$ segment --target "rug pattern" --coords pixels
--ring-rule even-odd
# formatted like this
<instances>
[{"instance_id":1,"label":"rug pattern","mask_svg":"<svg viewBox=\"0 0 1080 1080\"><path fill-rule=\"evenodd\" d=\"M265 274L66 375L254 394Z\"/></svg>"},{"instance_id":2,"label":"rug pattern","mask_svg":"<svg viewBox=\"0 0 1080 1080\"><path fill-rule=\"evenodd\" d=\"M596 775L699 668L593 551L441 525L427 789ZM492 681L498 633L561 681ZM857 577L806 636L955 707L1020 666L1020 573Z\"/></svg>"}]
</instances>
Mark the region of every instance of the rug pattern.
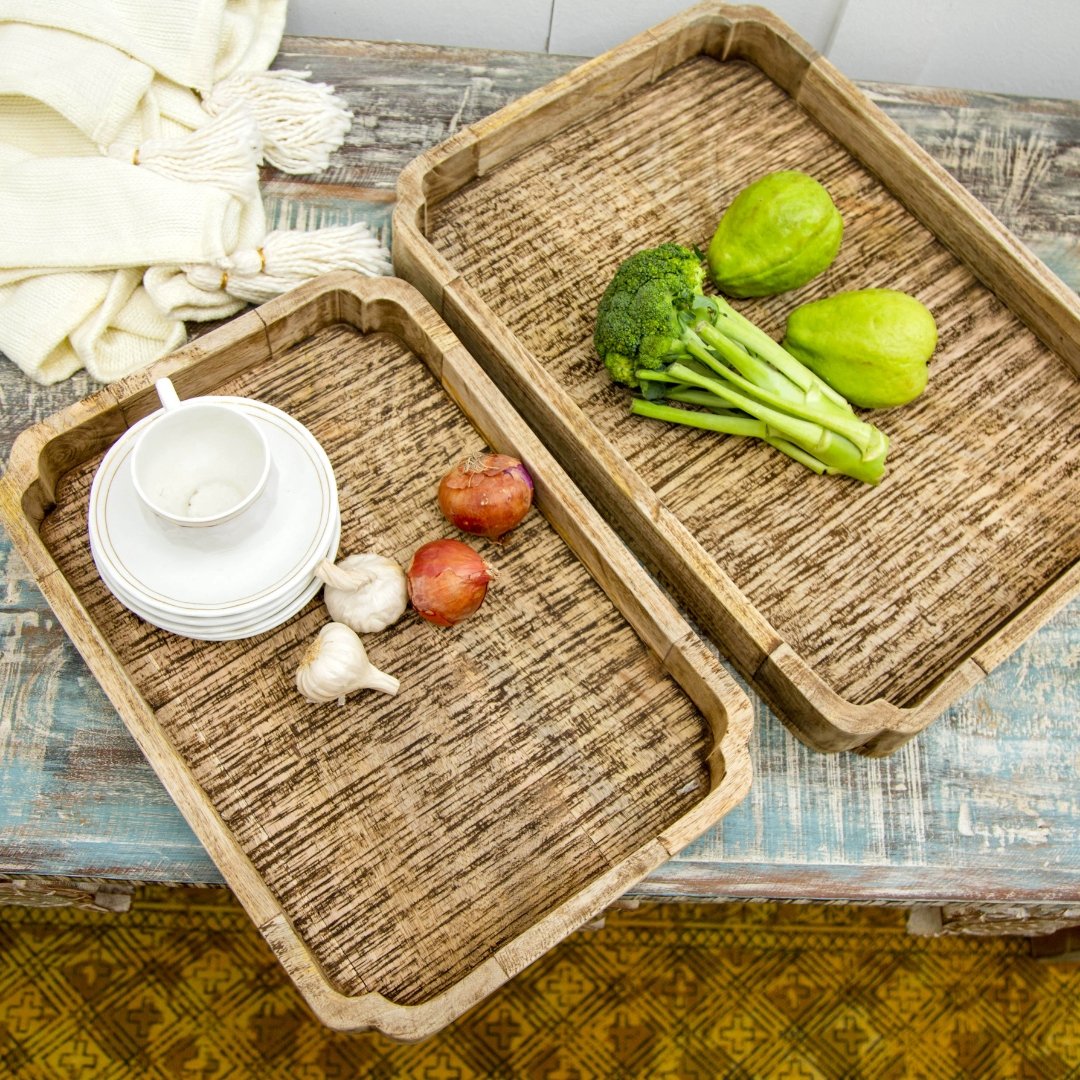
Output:
<instances>
[{"instance_id":1,"label":"rug pattern","mask_svg":"<svg viewBox=\"0 0 1080 1080\"><path fill-rule=\"evenodd\" d=\"M129 912L115 915L70 908L0 907L0 1074L23 1080L242 1078L417 1080L645 1078L691 1080L779 1078L1080 1078L1080 966L1035 961L1023 939L917 938L907 934L901 909L769 904L662 904L609 913L603 929L579 931L445 1031L417 1045L400 1045L376 1034L338 1034L318 1024L228 890L140 889Z\"/></svg>"}]
</instances>

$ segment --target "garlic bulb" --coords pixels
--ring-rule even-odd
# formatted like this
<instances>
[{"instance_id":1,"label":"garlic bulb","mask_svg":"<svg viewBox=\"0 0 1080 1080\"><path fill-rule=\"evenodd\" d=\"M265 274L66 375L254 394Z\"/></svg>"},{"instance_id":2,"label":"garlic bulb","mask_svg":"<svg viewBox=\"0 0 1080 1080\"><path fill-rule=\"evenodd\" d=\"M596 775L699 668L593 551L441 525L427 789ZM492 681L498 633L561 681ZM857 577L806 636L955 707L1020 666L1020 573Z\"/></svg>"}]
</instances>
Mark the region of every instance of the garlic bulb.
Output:
<instances>
[{"instance_id":1,"label":"garlic bulb","mask_svg":"<svg viewBox=\"0 0 1080 1080\"><path fill-rule=\"evenodd\" d=\"M348 626L357 633L370 633L380 631L395 622L405 611L408 602L405 572L396 561L372 553L350 555L336 565L329 560L323 560L315 569L315 576L324 582L323 598L332 619Z\"/></svg>"},{"instance_id":2,"label":"garlic bulb","mask_svg":"<svg viewBox=\"0 0 1080 1080\"><path fill-rule=\"evenodd\" d=\"M365 688L376 689L395 696L400 686L399 680L378 670L368 660L364 647L356 633L343 623L333 622L323 627L305 651L296 674L296 686L301 695L309 701L319 703L337 700L342 705L347 694Z\"/></svg>"}]
</instances>

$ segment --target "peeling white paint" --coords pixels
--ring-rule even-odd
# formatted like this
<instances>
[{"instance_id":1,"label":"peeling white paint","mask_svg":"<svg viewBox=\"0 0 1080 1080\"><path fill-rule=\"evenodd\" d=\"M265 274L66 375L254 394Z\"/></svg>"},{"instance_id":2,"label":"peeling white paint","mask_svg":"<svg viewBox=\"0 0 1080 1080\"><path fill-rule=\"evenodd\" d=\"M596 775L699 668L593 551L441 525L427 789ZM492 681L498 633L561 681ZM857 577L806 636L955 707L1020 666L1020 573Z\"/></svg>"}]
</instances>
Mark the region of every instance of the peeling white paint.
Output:
<instances>
[{"instance_id":1,"label":"peeling white paint","mask_svg":"<svg viewBox=\"0 0 1080 1080\"><path fill-rule=\"evenodd\" d=\"M975 835L974 831L970 804L965 800L959 807L957 827L958 831L961 835L970 837Z\"/></svg>"},{"instance_id":2,"label":"peeling white paint","mask_svg":"<svg viewBox=\"0 0 1080 1080\"><path fill-rule=\"evenodd\" d=\"M840 860L845 859L845 816L848 811L847 800L843 798L840 765L835 755L826 758L825 769L829 799L828 812L832 836L826 841L827 847L822 857L827 857L830 848Z\"/></svg>"},{"instance_id":3,"label":"peeling white paint","mask_svg":"<svg viewBox=\"0 0 1080 1080\"><path fill-rule=\"evenodd\" d=\"M463 93L457 109L450 121L448 127L448 134L454 134L458 129L474 93L482 93L490 91L493 85L493 80L489 77L473 76L470 80Z\"/></svg>"},{"instance_id":4,"label":"peeling white paint","mask_svg":"<svg viewBox=\"0 0 1080 1080\"><path fill-rule=\"evenodd\" d=\"M989 828L976 828L977 834L983 837L985 848L1015 846L1013 845L1044 846L1048 843L1050 830L1048 825L1040 820L1034 826L1028 827L996 824Z\"/></svg>"},{"instance_id":5,"label":"peeling white paint","mask_svg":"<svg viewBox=\"0 0 1080 1080\"><path fill-rule=\"evenodd\" d=\"M922 772L922 757L917 741L911 741L904 745L899 753L911 790L905 801L910 810L910 824L907 832L910 853L921 852L927 839L927 829Z\"/></svg>"},{"instance_id":6,"label":"peeling white paint","mask_svg":"<svg viewBox=\"0 0 1080 1080\"><path fill-rule=\"evenodd\" d=\"M13 643L17 644L21 636L27 628L37 629L42 627L43 613L37 610L27 609L4 613L5 628L0 638L7 646ZM21 655L21 650L16 647L14 656L10 653L8 648L4 647L0 651L0 662L9 661L19 662Z\"/></svg>"}]
</instances>

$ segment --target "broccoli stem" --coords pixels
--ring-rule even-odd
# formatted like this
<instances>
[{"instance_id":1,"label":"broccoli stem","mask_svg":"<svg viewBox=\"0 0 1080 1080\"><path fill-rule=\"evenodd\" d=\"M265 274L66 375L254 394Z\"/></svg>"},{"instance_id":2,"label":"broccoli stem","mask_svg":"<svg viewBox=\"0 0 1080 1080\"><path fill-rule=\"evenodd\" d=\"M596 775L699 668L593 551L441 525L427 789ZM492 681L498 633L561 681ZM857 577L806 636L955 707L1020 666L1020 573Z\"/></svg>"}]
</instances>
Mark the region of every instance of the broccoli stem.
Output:
<instances>
[{"instance_id":1,"label":"broccoli stem","mask_svg":"<svg viewBox=\"0 0 1080 1080\"><path fill-rule=\"evenodd\" d=\"M819 475L837 472L789 441L772 437L766 437L764 441L773 447Z\"/></svg>"},{"instance_id":2,"label":"broccoli stem","mask_svg":"<svg viewBox=\"0 0 1080 1080\"><path fill-rule=\"evenodd\" d=\"M794 444L773 434L766 423L752 417L740 417L729 414L703 413L662 405L656 402L634 397L631 403L631 413L637 415L659 420L737 436L756 437L820 475L833 471L823 463Z\"/></svg>"},{"instance_id":3,"label":"broccoli stem","mask_svg":"<svg viewBox=\"0 0 1080 1080\"><path fill-rule=\"evenodd\" d=\"M719 330L707 324L699 324L696 342L692 336L686 343L687 350L696 358L709 365L716 373L740 390L771 406L812 421L850 440L865 454L872 452L874 441L872 426L856 418L849 404L841 408L825 397L812 385L805 390L760 360L756 363L744 347L728 338ZM708 345L737 370L745 369L742 375L731 371L714 358L709 360L709 350ZM759 369L765 368L773 372L772 377ZM794 358L788 357L796 364L803 366Z\"/></svg>"},{"instance_id":4,"label":"broccoli stem","mask_svg":"<svg viewBox=\"0 0 1080 1080\"><path fill-rule=\"evenodd\" d=\"M793 416L747 396L717 379L701 376L680 363L674 363L662 375L668 379L704 389L739 409L764 421L787 438L816 455L827 448L830 432L818 423Z\"/></svg>"},{"instance_id":5,"label":"broccoli stem","mask_svg":"<svg viewBox=\"0 0 1080 1080\"><path fill-rule=\"evenodd\" d=\"M696 412L662 404L642 398L634 397L631 402L631 410L633 414L739 436L765 438L768 433L766 423L753 417Z\"/></svg>"},{"instance_id":6,"label":"broccoli stem","mask_svg":"<svg viewBox=\"0 0 1080 1080\"><path fill-rule=\"evenodd\" d=\"M681 403L697 405L723 413L739 414L723 401L707 391L678 384L671 384L669 388L661 394L664 398Z\"/></svg>"},{"instance_id":7,"label":"broccoli stem","mask_svg":"<svg viewBox=\"0 0 1080 1080\"><path fill-rule=\"evenodd\" d=\"M719 319L723 320L723 333L774 366L805 392L813 389L846 411L852 411L850 403L841 395L807 368L767 334L720 297L711 297ZM713 326L720 331L719 325L714 322Z\"/></svg>"},{"instance_id":8,"label":"broccoli stem","mask_svg":"<svg viewBox=\"0 0 1080 1080\"><path fill-rule=\"evenodd\" d=\"M793 416L747 396L719 380L703 376L680 363L674 363L664 372L638 371L636 376L643 381L672 381L706 390L724 402L761 420L771 429L771 433L791 442L816 458L830 471L844 474L871 484L876 484L883 474L888 441L879 430L869 426L873 439L866 452L846 438L813 421Z\"/></svg>"},{"instance_id":9,"label":"broccoli stem","mask_svg":"<svg viewBox=\"0 0 1080 1080\"><path fill-rule=\"evenodd\" d=\"M721 353L721 357L747 379L763 389L769 390L780 396L798 396L799 401L804 400L805 392L777 369L762 360L743 346L726 337L711 323L701 322L693 329L702 346Z\"/></svg>"},{"instance_id":10,"label":"broccoli stem","mask_svg":"<svg viewBox=\"0 0 1080 1080\"><path fill-rule=\"evenodd\" d=\"M727 406L723 400L705 390L673 384L664 394L665 399L680 403L697 405L721 415L736 416L741 415ZM761 437L768 443L820 475L830 471L824 464L789 441L767 435ZM676 422L680 422L682 418L676 416Z\"/></svg>"}]
</instances>

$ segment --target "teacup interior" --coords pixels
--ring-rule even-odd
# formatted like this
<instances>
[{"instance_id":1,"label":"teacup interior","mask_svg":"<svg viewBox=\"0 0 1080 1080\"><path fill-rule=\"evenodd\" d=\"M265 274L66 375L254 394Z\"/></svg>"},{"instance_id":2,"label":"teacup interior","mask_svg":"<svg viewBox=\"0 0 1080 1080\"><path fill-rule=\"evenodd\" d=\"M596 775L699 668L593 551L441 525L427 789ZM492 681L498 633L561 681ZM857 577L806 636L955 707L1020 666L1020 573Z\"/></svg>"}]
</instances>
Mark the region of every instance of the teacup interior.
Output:
<instances>
[{"instance_id":1,"label":"teacup interior","mask_svg":"<svg viewBox=\"0 0 1080 1080\"><path fill-rule=\"evenodd\" d=\"M266 444L254 424L234 408L223 405L192 403L167 411L151 424L141 438L133 456L133 473L137 491L154 511L180 523L209 523L229 517L255 498L265 481L267 466Z\"/></svg>"}]
</instances>

